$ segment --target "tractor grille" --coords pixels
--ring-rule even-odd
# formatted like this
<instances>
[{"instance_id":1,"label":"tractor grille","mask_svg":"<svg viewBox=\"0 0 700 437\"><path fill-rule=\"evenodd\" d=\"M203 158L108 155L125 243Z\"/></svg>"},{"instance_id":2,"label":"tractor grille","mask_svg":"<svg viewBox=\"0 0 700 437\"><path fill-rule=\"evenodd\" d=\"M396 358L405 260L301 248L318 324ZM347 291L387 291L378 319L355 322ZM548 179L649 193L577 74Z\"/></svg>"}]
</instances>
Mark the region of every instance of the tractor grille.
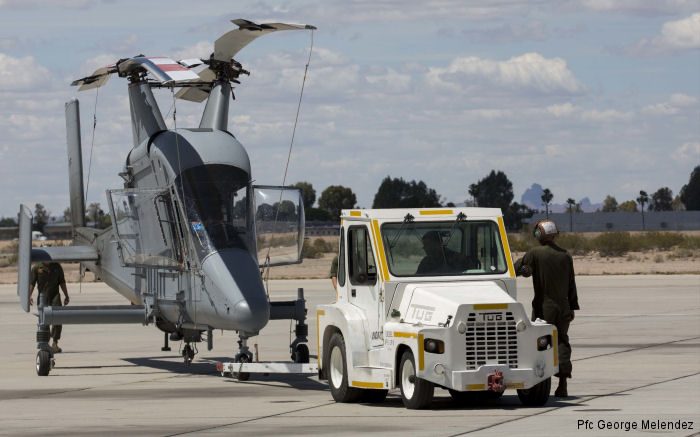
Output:
<instances>
[{"instance_id":1,"label":"tractor grille","mask_svg":"<svg viewBox=\"0 0 700 437\"><path fill-rule=\"evenodd\" d=\"M487 364L494 364L507 365L511 368L518 368L518 358L516 324L512 312L496 313L470 313L467 319L466 346L466 370L475 370L480 366Z\"/></svg>"}]
</instances>

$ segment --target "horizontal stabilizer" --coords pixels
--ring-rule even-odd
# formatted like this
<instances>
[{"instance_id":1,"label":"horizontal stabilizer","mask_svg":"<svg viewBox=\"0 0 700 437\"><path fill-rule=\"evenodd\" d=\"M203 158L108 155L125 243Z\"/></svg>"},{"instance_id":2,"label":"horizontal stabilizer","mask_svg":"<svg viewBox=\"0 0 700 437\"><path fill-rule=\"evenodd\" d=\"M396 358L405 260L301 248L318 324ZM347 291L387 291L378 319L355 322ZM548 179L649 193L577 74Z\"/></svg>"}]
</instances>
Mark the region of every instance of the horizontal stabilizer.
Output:
<instances>
[{"instance_id":1,"label":"horizontal stabilizer","mask_svg":"<svg viewBox=\"0 0 700 437\"><path fill-rule=\"evenodd\" d=\"M49 247L31 248L31 262L74 262L97 261L99 258L95 249L88 246L68 246L64 247Z\"/></svg>"}]
</instances>

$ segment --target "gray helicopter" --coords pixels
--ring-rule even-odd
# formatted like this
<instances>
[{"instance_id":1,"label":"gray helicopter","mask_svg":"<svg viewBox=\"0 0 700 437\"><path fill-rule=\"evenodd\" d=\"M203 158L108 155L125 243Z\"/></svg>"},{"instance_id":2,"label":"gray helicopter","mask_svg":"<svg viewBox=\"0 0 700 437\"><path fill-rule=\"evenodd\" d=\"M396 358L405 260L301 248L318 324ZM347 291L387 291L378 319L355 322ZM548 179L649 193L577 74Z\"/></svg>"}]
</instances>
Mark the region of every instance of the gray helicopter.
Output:
<instances>
[{"instance_id":1,"label":"gray helicopter","mask_svg":"<svg viewBox=\"0 0 700 437\"><path fill-rule=\"evenodd\" d=\"M134 144L119 175L124 179L124 188L107 190L112 227L100 230L86 226L78 100L66 102L66 117L70 200L73 241L71 246L31 248L31 214L25 205L20 206L18 294L24 311L28 313L31 262L77 262L130 301L132 305L48 307L43 296L38 305L37 374L47 376L56 362L48 342L50 324L136 323L154 324L165 333L163 350L170 350L168 341L184 341L182 356L188 366L196 352L192 344L206 339L209 350L213 347L212 329L237 330L239 337L234 363L252 362L253 356L246 343L273 319L296 319L296 337L289 347L294 363L309 363L305 302L302 289L294 301L271 302L264 286L260 268L301 262L301 251L304 235L304 213L300 190L290 187L253 185L250 159L244 147L227 129L229 101L233 98L232 86L242 74L250 74L232 57L257 37L281 30L316 29L312 26L277 23L258 24L240 19L231 21L239 27L217 38L210 58L178 61L167 58L139 56L120 60L72 83L81 91L103 86L113 73L127 79ZM167 128L151 88L180 88L175 97L196 102L207 100L198 128ZM248 375L242 371L237 376L242 379ZM193 69L205 66L199 73Z\"/></svg>"}]
</instances>

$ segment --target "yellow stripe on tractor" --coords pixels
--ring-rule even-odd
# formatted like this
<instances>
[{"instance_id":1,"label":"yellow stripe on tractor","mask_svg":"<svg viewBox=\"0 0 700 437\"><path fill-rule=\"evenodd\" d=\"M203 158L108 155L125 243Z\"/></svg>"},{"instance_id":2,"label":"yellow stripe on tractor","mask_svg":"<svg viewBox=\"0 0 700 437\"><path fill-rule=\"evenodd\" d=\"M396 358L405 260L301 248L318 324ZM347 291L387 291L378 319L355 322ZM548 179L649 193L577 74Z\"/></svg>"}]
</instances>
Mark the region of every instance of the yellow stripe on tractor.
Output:
<instances>
[{"instance_id":1,"label":"yellow stripe on tractor","mask_svg":"<svg viewBox=\"0 0 700 437\"><path fill-rule=\"evenodd\" d=\"M356 381L352 381L351 384L353 387L366 388L376 389L380 389L384 388L384 384L380 382L370 382Z\"/></svg>"},{"instance_id":2,"label":"yellow stripe on tractor","mask_svg":"<svg viewBox=\"0 0 700 437\"><path fill-rule=\"evenodd\" d=\"M379 263L381 268L382 278L385 281L389 280L389 271L382 240L379 227L377 220L372 220L372 227L373 235L377 244L377 250L379 257Z\"/></svg>"},{"instance_id":3,"label":"yellow stripe on tractor","mask_svg":"<svg viewBox=\"0 0 700 437\"><path fill-rule=\"evenodd\" d=\"M502 217L498 217L498 221L500 234L504 250L509 272L511 277L515 277L514 267L507 237L505 230L503 219Z\"/></svg>"},{"instance_id":4,"label":"yellow stripe on tractor","mask_svg":"<svg viewBox=\"0 0 700 437\"><path fill-rule=\"evenodd\" d=\"M420 215L451 215L453 214L453 210L423 210L419 211Z\"/></svg>"}]
</instances>

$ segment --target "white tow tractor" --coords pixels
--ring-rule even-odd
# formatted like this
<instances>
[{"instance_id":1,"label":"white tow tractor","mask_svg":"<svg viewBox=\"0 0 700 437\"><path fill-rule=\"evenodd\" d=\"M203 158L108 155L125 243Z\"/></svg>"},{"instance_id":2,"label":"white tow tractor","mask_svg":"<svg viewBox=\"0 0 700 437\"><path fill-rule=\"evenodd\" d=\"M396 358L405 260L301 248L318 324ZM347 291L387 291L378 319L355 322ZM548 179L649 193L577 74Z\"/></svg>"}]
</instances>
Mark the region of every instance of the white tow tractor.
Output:
<instances>
[{"instance_id":1,"label":"white tow tractor","mask_svg":"<svg viewBox=\"0 0 700 437\"><path fill-rule=\"evenodd\" d=\"M341 222L337 301L317 308L319 375L328 380L333 398L339 402L382 402L390 389L399 387L404 405L411 409L427 407L432 401L435 385L447 389L455 400L462 401L483 397L496 400L506 389L515 389L524 405L543 405L549 397L551 378L558 370L556 329L542 320L530 321L523 306L516 301L515 274L500 209L491 208L443 208L439 209L390 209L342 210Z\"/></svg>"}]
</instances>

